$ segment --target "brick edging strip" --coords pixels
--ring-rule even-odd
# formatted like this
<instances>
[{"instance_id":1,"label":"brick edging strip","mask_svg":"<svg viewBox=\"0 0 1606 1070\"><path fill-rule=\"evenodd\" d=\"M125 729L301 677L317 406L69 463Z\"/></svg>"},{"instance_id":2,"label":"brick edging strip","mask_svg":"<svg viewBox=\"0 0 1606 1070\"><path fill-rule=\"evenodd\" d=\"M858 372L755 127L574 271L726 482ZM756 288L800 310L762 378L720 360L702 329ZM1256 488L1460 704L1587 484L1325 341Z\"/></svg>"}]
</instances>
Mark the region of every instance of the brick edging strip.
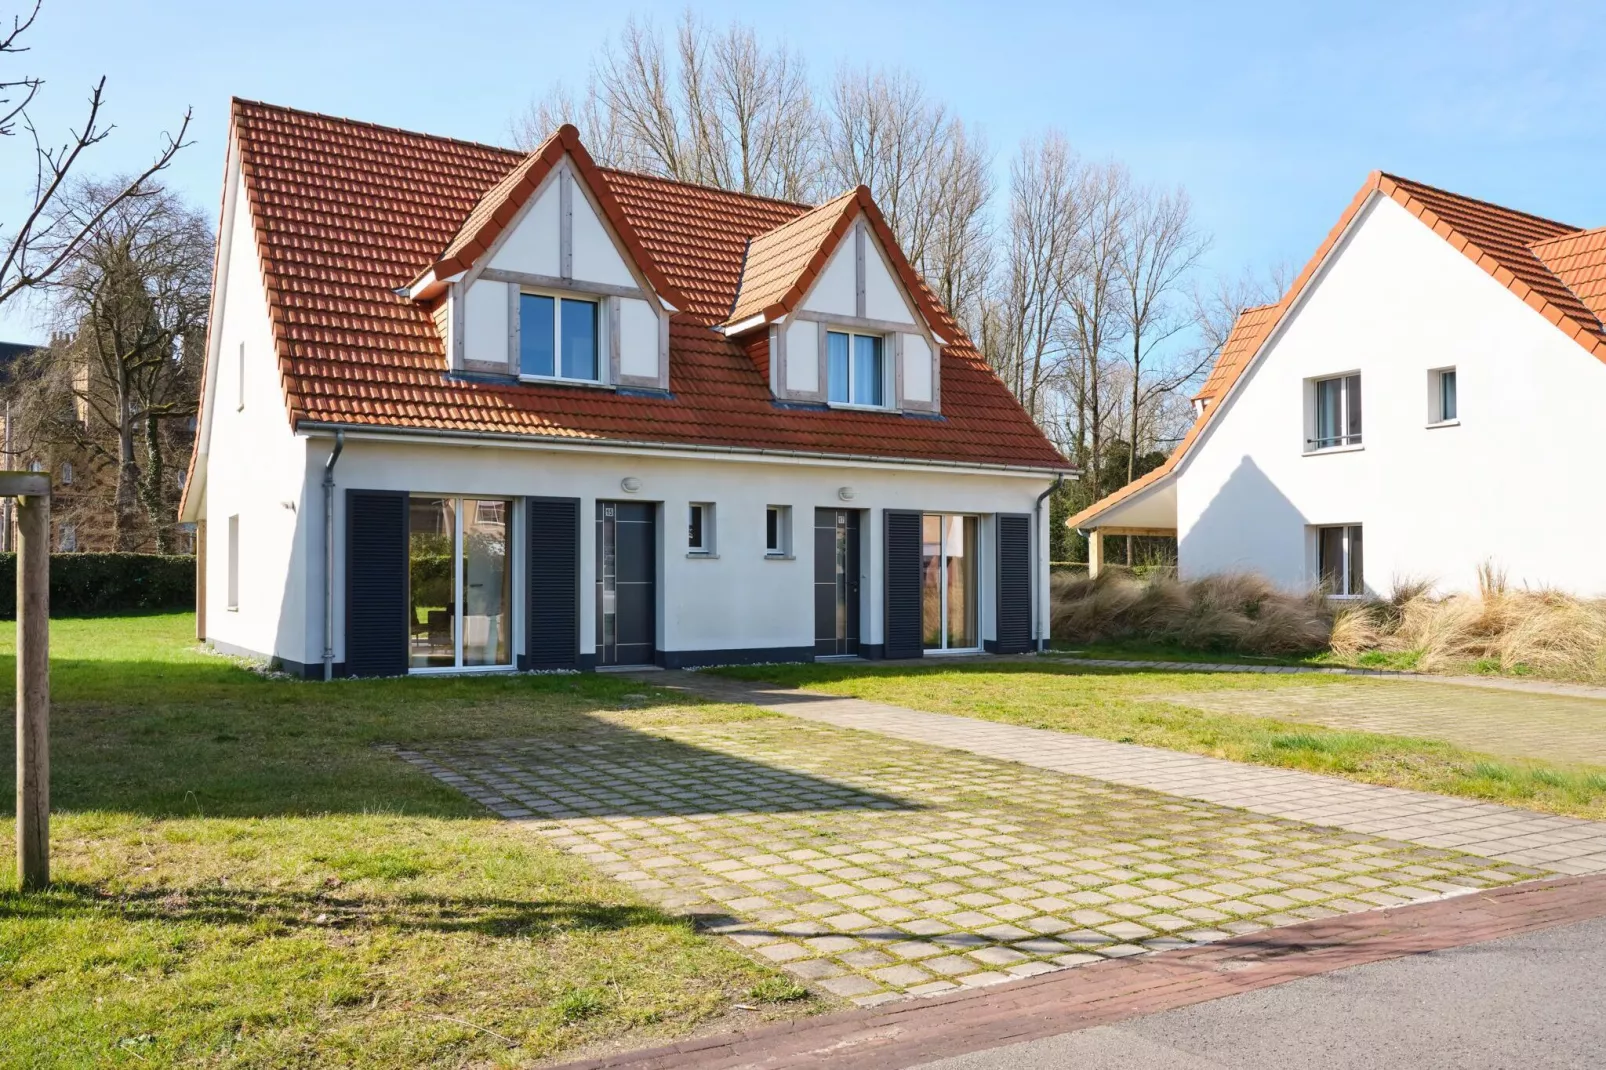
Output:
<instances>
[{"instance_id":1,"label":"brick edging strip","mask_svg":"<svg viewBox=\"0 0 1606 1070\"><path fill-rule=\"evenodd\" d=\"M1606 916L1606 874L1530 882L1428 902L1341 916L1264 931L1198 947L1094 964L982 989L772 1025L746 1031L691 1039L670 1045L565 1064L558 1070L740 1070L811 1065L828 1058L834 1070L894 1070L923 1062L1084 1029L1369 963L1474 944Z\"/></svg>"}]
</instances>

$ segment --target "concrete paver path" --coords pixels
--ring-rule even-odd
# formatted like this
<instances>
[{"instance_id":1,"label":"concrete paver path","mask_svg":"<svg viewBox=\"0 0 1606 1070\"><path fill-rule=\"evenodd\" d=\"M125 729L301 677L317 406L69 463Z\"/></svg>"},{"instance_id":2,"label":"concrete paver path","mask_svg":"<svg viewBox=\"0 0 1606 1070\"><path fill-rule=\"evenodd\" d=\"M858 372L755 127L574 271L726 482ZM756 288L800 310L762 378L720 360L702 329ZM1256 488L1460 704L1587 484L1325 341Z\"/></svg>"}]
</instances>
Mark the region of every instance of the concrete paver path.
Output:
<instances>
[{"instance_id":1,"label":"concrete paver path","mask_svg":"<svg viewBox=\"0 0 1606 1070\"><path fill-rule=\"evenodd\" d=\"M1280 819L913 742L736 708L693 705L671 713L597 712L591 729L526 739L445 741L395 751L400 757L675 913L697 915L701 924L822 990L866 1006L906 995L936 995L1158 951L1204 945L1245 933L1509 884L1542 874L1541 869Z\"/></svg>"},{"instance_id":2,"label":"concrete paver path","mask_svg":"<svg viewBox=\"0 0 1606 1070\"><path fill-rule=\"evenodd\" d=\"M783 689L699 673L651 673L652 685L679 688L722 701L748 703L813 722L879 733L883 735L1244 810L1263 815L1395 839L1568 874L1606 872L1606 823L1556 816L1499 805L1368 784L1306 772L1263 767L1043 729L1023 727L800 690Z\"/></svg>"}]
</instances>

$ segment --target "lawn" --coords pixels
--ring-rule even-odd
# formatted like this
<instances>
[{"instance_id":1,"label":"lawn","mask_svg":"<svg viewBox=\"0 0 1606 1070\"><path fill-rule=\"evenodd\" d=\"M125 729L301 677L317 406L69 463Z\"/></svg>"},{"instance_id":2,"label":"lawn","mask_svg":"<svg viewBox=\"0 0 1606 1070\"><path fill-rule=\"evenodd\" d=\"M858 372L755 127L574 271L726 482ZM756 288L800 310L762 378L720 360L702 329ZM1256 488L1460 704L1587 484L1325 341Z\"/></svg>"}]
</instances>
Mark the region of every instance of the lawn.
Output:
<instances>
[{"instance_id":1,"label":"lawn","mask_svg":"<svg viewBox=\"0 0 1606 1070\"><path fill-rule=\"evenodd\" d=\"M807 1012L790 982L540 842L373 745L485 738L575 738L603 711L640 729L753 717L754 710L713 705L670 709L665 694L610 676L535 676L317 683L271 679L195 648L191 615L53 622L53 891L32 897L14 891L11 733L0 735L5 809L0 824L0 1067L156 1066L520 1066L616 1043L638 1044L735 1021ZM13 674L11 627L0 628L0 676Z\"/></svg>"},{"instance_id":2,"label":"lawn","mask_svg":"<svg viewBox=\"0 0 1606 1070\"><path fill-rule=\"evenodd\" d=\"M1397 652L1369 651L1350 657L1340 656L1328 650L1303 656L1261 656L1232 651L1203 651L1178 644L1136 640L1118 642L1074 643L1056 640L1048 654L1058 657L1115 660L1162 661L1200 664L1229 664L1293 666L1351 667L1399 671L1414 671L1420 659L1420 651ZM1476 671L1488 675L1498 675L1498 669L1489 670L1479 665Z\"/></svg>"},{"instance_id":3,"label":"lawn","mask_svg":"<svg viewBox=\"0 0 1606 1070\"><path fill-rule=\"evenodd\" d=\"M1364 782L1457 795L1572 816L1606 820L1606 767L1563 765L1480 753L1439 740L1347 730L1264 717L1205 711L1156 697L1194 692L1309 687L1357 688L1407 685L1338 676L1132 671L1075 665L1074 659L1047 658L1026 662L952 663L914 668L836 664L732 667L715 670L721 674L921 709L1068 732L1257 764L1337 775Z\"/></svg>"}]
</instances>

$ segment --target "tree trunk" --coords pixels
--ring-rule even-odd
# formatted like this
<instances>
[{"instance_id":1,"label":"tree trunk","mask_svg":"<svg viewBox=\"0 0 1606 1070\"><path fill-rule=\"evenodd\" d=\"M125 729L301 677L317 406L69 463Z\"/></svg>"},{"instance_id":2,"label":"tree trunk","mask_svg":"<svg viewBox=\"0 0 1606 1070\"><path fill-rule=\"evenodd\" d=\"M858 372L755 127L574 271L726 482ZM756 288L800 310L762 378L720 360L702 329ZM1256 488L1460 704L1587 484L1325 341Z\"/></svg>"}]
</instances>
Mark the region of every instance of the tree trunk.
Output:
<instances>
[{"instance_id":1,"label":"tree trunk","mask_svg":"<svg viewBox=\"0 0 1606 1070\"><path fill-rule=\"evenodd\" d=\"M161 448L159 418L148 414L145 423L144 443L146 455L146 468L141 484L141 496L148 524L154 534L156 552L162 554L172 553L173 525L162 490L162 482L165 472Z\"/></svg>"},{"instance_id":2,"label":"tree trunk","mask_svg":"<svg viewBox=\"0 0 1606 1070\"><path fill-rule=\"evenodd\" d=\"M134 455L134 433L130 421L125 420L119 434L119 449L118 480L114 500L114 542L117 550L128 552L136 550L138 518L137 513L140 468Z\"/></svg>"},{"instance_id":3,"label":"tree trunk","mask_svg":"<svg viewBox=\"0 0 1606 1070\"><path fill-rule=\"evenodd\" d=\"M1128 465L1127 482L1132 482L1135 478L1135 466L1138 442L1139 424L1140 381L1141 357L1141 331L1134 329L1133 337L1132 369L1133 373L1130 408ZM1129 565L1131 554L1131 542L1129 537L1128 548Z\"/></svg>"}]
</instances>

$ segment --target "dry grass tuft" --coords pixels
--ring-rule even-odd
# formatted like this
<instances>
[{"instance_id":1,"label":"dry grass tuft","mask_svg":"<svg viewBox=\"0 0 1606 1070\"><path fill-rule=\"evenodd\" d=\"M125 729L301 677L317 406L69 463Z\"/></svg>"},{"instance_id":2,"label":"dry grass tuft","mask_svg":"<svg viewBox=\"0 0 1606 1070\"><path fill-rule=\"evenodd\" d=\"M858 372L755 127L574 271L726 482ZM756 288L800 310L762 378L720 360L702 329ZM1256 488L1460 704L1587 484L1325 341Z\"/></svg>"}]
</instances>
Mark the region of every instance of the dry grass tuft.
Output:
<instances>
[{"instance_id":1,"label":"dry grass tuft","mask_svg":"<svg viewBox=\"0 0 1606 1070\"><path fill-rule=\"evenodd\" d=\"M1136 641L1265 656L1330 653L1348 661L1370 655L1410 655L1407 663L1432 672L1498 672L1606 682L1606 599L1584 599L1556 591L1512 588L1501 570L1487 563L1480 567L1478 592L1436 597L1427 581L1400 579L1389 597L1360 602L1336 602L1316 594L1292 595L1251 574L1223 574L1187 581L1158 577L1142 580L1111 571L1092 581L1083 576L1055 576L1053 582L1053 634L1056 639L1082 643Z\"/></svg>"},{"instance_id":2,"label":"dry grass tuft","mask_svg":"<svg viewBox=\"0 0 1606 1070\"><path fill-rule=\"evenodd\" d=\"M1052 635L1073 642L1105 642L1127 640L1170 643L1203 650L1230 650L1270 656L1313 652L1326 646L1331 632L1331 612L1321 597L1288 595L1258 576L1246 573L1210 576L1188 582L1160 576L1141 581L1112 571L1091 580L1083 576L1054 576Z\"/></svg>"}]
</instances>

